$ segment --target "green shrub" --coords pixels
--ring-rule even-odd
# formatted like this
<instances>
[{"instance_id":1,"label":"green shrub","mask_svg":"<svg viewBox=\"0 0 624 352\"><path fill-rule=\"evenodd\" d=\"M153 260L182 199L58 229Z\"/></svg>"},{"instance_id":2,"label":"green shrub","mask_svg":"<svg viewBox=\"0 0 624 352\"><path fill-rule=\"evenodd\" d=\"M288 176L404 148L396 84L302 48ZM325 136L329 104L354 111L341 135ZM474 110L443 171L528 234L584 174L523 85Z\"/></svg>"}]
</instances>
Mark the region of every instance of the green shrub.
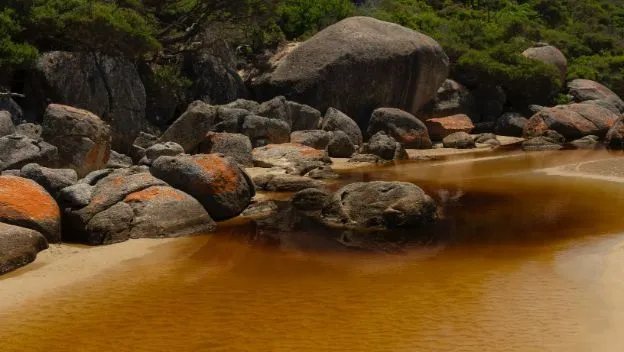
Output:
<instances>
[{"instance_id":1,"label":"green shrub","mask_svg":"<svg viewBox=\"0 0 624 352\"><path fill-rule=\"evenodd\" d=\"M288 39L296 39L309 36L322 29L328 26L354 14L355 10L353 3L349 0L284 0L278 9L279 23L284 33Z\"/></svg>"}]
</instances>

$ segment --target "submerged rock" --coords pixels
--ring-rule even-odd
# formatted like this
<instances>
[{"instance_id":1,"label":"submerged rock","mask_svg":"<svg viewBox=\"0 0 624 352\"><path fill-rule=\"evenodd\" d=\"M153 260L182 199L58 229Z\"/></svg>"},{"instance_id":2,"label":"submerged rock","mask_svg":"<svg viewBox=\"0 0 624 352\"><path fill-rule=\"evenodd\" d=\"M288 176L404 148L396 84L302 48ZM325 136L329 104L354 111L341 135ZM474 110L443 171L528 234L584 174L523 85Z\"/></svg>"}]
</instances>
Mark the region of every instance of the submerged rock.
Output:
<instances>
[{"instance_id":1,"label":"submerged rock","mask_svg":"<svg viewBox=\"0 0 624 352\"><path fill-rule=\"evenodd\" d=\"M270 168L277 167L285 169L287 173L302 175L312 170L326 165L332 163L325 151L319 150L299 144L289 143L284 144L273 144L253 149L253 155L254 165L258 167Z\"/></svg>"},{"instance_id":2,"label":"submerged rock","mask_svg":"<svg viewBox=\"0 0 624 352\"><path fill-rule=\"evenodd\" d=\"M266 174L260 175L253 178L253 181L257 188L261 190L277 192L294 192L310 188L320 188L324 186L323 182L308 177L296 175L273 173L268 173Z\"/></svg>"}]
</instances>

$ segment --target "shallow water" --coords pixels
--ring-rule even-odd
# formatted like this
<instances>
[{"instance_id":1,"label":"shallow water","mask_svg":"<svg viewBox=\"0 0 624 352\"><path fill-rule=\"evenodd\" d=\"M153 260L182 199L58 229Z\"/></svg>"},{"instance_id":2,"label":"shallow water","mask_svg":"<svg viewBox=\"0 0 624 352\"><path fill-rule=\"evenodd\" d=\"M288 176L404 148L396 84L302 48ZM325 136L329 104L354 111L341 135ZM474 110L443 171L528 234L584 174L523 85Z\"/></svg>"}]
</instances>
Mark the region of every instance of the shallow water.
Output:
<instances>
[{"instance_id":1,"label":"shallow water","mask_svg":"<svg viewBox=\"0 0 624 352\"><path fill-rule=\"evenodd\" d=\"M567 152L523 154L501 158L480 156L480 160L410 163L378 169L352 171L343 175L344 182L364 180L403 180L418 183L443 205L443 221L423 232L442 240L427 246L412 246L401 254L346 252L308 234L287 234L279 247L257 246L245 241L242 233L251 227L222 226L219 235L184 239L158 247L152 255L126 262L89 281L57 291L22 306L0 312L0 351L429 351L622 351L624 326L624 184L587 179L552 176L532 171L566 164L622 156L603 152Z\"/></svg>"}]
</instances>

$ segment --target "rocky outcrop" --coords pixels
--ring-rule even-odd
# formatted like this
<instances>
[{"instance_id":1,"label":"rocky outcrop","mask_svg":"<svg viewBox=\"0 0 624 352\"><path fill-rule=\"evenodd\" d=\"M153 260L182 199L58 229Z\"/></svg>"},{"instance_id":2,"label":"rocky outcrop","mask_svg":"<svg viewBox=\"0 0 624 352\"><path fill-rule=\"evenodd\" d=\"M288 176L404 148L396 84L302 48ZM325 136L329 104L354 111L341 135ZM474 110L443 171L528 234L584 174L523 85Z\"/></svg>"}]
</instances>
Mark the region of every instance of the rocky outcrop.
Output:
<instances>
[{"instance_id":1,"label":"rocky outcrop","mask_svg":"<svg viewBox=\"0 0 624 352\"><path fill-rule=\"evenodd\" d=\"M61 241L61 216L59 208L54 199L47 193L45 189L32 180L13 176L0 176L0 222L22 227L34 230L42 234L49 243L56 243Z\"/></svg>"},{"instance_id":2,"label":"rocky outcrop","mask_svg":"<svg viewBox=\"0 0 624 352\"><path fill-rule=\"evenodd\" d=\"M111 148L111 134L109 126L98 117L88 111L63 105L51 104L46 109L43 120L43 138L51 144L57 146L59 153L59 167L74 169L81 178L90 172L105 167L109 159Z\"/></svg>"},{"instance_id":3,"label":"rocky outcrop","mask_svg":"<svg viewBox=\"0 0 624 352\"><path fill-rule=\"evenodd\" d=\"M223 133L209 132L206 136L205 140L199 145L199 152L204 154L215 153L219 153L232 158L240 165L246 167L253 167L252 146L250 139L244 135L236 133Z\"/></svg>"},{"instance_id":4,"label":"rocky outcrop","mask_svg":"<svg viewBox=\"0 0 624 352\"><path fill-rule=\"evenodd\" d=\"M321 111L334 107L355 118L361 126L365 126L374 108L381 106L397 107L416 114L424 104L431 99L447 77L449 69L449 61L441 46L428 36L401 26L367 17L351 17L326 28L298 46L276 61L272 71L254 80L252 86L255 94L263 100L282 94L288 99L309 105Z\"/></svg>"},{"instance_id":5,"label":"rocky outcrop","mask_svg":"<svg viewBox=\"0 0 624 352\"><path fill-rule=\"evenodd\" d=\"M37 231L17 226L0 223L0 275L7 273L34 261L37 255L37 253L48 248L48 244L45 238Z\"/></svg>"},{"instance_id":6,"label":"rocky outcrop","mask_svg":"<svg viewBox=\"0 0 624 352\"><path fill-rule=\"evenodd\" d=\"M358 146L362 144L363 140L362 132L359 127L350 117L338 110L330 107L326 112L320 123L320 127L322 130L334 132L335 131L342 131L348 136L352 144Z\"/></svg>"},{"instance_id":7,"label":"rocky outcrop","mask_svg":"<svg viewBox=\"0 0 624 352\"><path fill-rule=\"evenodd\" d=\"M567 74L568 66L567 60L565 56L560 50L553 46L546 43L537 43L535 46L527 49L521 54L528 58L536 60L548 65L554 66L558 71L560 75L561 82L565 82Z\"/></svg>"},{"instance_id":8,"label":"rocky outcrop","mask_svg":"<svg viewBox=\"0 0 624 352\"><path fill-rule=\"evenodd\" d=\"M404 148L421 149L426 149L431 148L432 144L427 128L424 123L411 114L402 110L393 108L379 108L374 111L369 122L367 133L369 137L381 131L392 137L401 144Z\"/></svg>"},{"instance_id":9,"label":"rocky outcrop","mask_svg":"<svg viewBox=\"0 0 624 352\"><path fill-rule=\"evenodd\" d=\"M522 136L524 129L528 121L528 119L521 114L512 112L509 112L502 115L498 120L495 127L495 133L499 135L505 136L509 136L518 137Z\"/></svg>"},{"instance_id":10,"label":"rocky outcrop","mask_svg":"<svg viewBox=\"0 0 624 352\"><path fill-rule=\"evenodd\" d=\"M463 132L470 133L475 127L474 125L468 116L461 114L440 118L435 118L424 121L432 140L442 140L447 136L456 132Z\"/></svg>"},{"instance_id":11,"label":"rocky outcrop","mask_svg":"<svg viewBox=\"0 0 624 352\"><path fill-rule=\"evenodd\" d=\"M471 149L476 147L475 141L468 133L464 132L455 132L445 137L442 141L444 148L467 149Z\"/></svg>"},{"instance_id":12,"label":"rocky outcrop","mask_svg":"<svg viewBox=\"0 0 624 352\"><path fill-rule=\"evenodd\" d=\"M286 143L284 144L273 144L253 149L253 160L255 166L267 168L277 167L285 169L288 173L293 174L302 175L312 170L326 165L332 163L325 151L319 150L299 144Z\"/></svg>"},{"instance_id":13,"label":"rocky outcrop","mask_svg":"<svg viewBox=\"0 0 624 352\"><path fill-rule=\"evenodd\" d=\"M542 135L546 130L553 130L559 133L568 140L580 138L589 135L596 135L603 138L618 119L618 116L609 110L592 104L571 104L569 105L562 105L542 110L530 118L525 127L523 134L528 137L533 137Z\"/></svg>"},{"instance_id":14,"label":"rocky outcrop","mask_svg":"<svg viewBox=\"0 0 624 352\"><path fill-rule=\"evenodd\" d=\"M232 158L224 157L218 154L198 154L196 155L163 156L154 161L150 169L151 173L156 177L165 181L170 185L191 195L201 203L214 220L224 220L237 216L247 207L255 193L253 184L246 174Z\"/></svg>"},{"instance_id":15,"label":"rocky outcrop","mask_svg":"<svg viewBox=\"0 0 624 352\"><path fill-rule=\"evenodd\" d=\"M470 116L474 114L476 109L475 104L475 99L472 93L465 87L459 83L451 79L447 79L438 90L435 97L425 105L417 115L424 120L432 118L449 116L459 114L464 114Z\"/></svg>"},{"instance_id":16,"label":"rocky outcrop","mask_svg":"<svg viewBox=\"0 0 624 352\"><path fill-rule=\"evenodd\" d=\"M0 137L0 171L11 169L18 169L29 163L38 163L44 165L55 165L58 161L58 149L54 146L39 139L34 139L18 134Z\"/></svg>"},{"instance_id":17,"label":"rocky outcrop","mask_svg":"<svg viewBox=\"0 0 624 352\"><path fill-rule=\"evenodd\" d=\"M158 140L158 142L174 142L182 146L187 153L195 150L204 139L207 133L213 129L217 121L217 107L212 106L207 104L202 101L195 101L189 105L187 109L163 134Z\"/></svg>"},{"instance_id":18,"label":"rocky outcrop","mask_svg":"<svg viewBox=\"0 0 624 352\"><path fill-rule=\"evenodd\" d=\"M30 122L39 121L49 102L68 105L89 111L98 116L111 126L113 149L123 153L128 153L134 140L142 129L145 122L146 97L144 87L135 67L131 62L124 59L89 53L47 52L40 57L26 82L25 93L27 100L24 105L29 108L25 115Z\"/></svg>"},{"instance_id":19,"label":"rocky outcrop","mask_svg":"<svg viewBox=\"0 0 624 352\"><path fill-rule=\"evenodd\" d=\"M624 113L624 101L612 91L603 85L597 82L585 79L576 79L569 82L567 86L569 91L568 94L572 97L574 101L579 103L586 102L601 102L617 109L620 113Z\"/></svg>"},{"instance_id":20,"label":"rocky outcrop","mask_svg":"<svg viewBox=\"0 0 624 352\"><path fill-rule=\"evenodd\" d=\"M291 143L301 144L307 146L317 149L323 150L326 149L329 143L332 136L331 132L320 130L306 130L302 131L296 131L291 133L290 140Z\"/></svg>"},{"instance_id":21,"label":"rocky outcrop","mask_svg":"<svg viewBox=\"0 0 624 352\"><path fill-rule=\"evenodd\" d=\"M393 138L387 135L383 132L378 132L370 138L368 142L363 145L360 152L363 154L370 154L375 155L384 160L405 160L409 158L403 146Z\"/></svg>"},{"instance_id":22,"label":"rocky outcrop","mask_svg":"<svg viewBox=\"0 0 624 352\"><path fill-rule=\"evenodd\" d=\"M624 149L624 119L620 118L612 127L608 132L605 140L608 148L616 150L620 150Z\"/></svg>"}]
</instances>

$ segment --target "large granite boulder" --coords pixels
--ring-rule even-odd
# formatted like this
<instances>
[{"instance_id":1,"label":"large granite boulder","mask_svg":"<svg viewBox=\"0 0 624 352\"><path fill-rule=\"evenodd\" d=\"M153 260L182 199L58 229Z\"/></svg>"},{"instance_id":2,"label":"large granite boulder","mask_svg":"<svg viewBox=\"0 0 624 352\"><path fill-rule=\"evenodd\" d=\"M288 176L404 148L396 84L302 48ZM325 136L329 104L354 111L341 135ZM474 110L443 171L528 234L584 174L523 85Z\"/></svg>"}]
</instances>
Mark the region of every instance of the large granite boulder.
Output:
<instances>
[{"instance_id":1,"label":"large granite boulder","mask_svg":"<svg viewBox=\"0 0 624 352\"><path fill-rule=\"evenodd\" d=\"M433 118L425 121L429 134L432 140L441 140L452 133L461 132L470 133L475 127L469 117L460 113L459 115L455 115L441 118Z\"/></svg>"},{"instance_id":2,"label":"large granite boulder","mask_svg":"<svg viewBox=\"0 0 624 352\"><path fill-rule=\"evenodd\" d=\"M289 143L283 144L273 144L253 149L253 160L255 166L267 168L277 167L285 169L287 173L303 175L312 170L326 165L331 163L326 151L316 149L299 144Z\"/></svg>"},{"instance_id":3,"label":"large granite boulder","mask_svg":"<svg viewBox=\"0 0 624 352\"><path fill-rule=\"evenodd\" d=\"M206 134L213 129L217 119L217 107L212 106L207 104L202 101L195 101L189 105L186 111L162 134L158 140L160 142L174 142L182 146L185 152L190 152L196 149L204 139Z\"/></svg>"},{"instance_id":4,"label":"large granite boulder","mask_svg":"<svg viewBox=\"0 0 624 352\"><path fill-rule=\"evenodd\" d=\"M44 237L38 232L31 229L0 223L0 275L7 273L34 261L37 255L37 253L48 248L48 243Z\"/></svg>"},{"instance_id":5,"label":"large granite boulder","mask_svg":"<svg viewBox=\"0 0 624 352\"><path fill-rule=\"evenodd\" d=\"M566 77L568 68L568 64L567 60L565 56L560 50L553 46L546 43L538 43L532 47L525 50L522 54L525 57L539 61L545 64L553 66L559 71L560 75L561 82L565 82Z\"/></svg>"},{"instance_id":6,"label":"large granite boulder","mask_svg":"<svg viewBox=\"0 0 624 352\"><path fill-rule=\"evenodd\" d=\"M44 140L57 147L59 151L59 167L74 169L81 178L90 172L105 167L110 156L111 146L111 132L109 126L97 116L88 111L58 104L50 104L45 111L42 127Z\"/></svg>"},{"instance_id":7,"label":"large granite boulder","mask_svg":"<svg viewBox=\"0 0 624 352\"><path fill-rule=\"evenodd\" d=\"M460 114L471 116L476 112L475 98L471 92L466 87L455 81L450 79L447 79L438 90L435 97L425 105L417 115L424 120L431 118L442 117Z\"/></svg>"},{"instance_id":8,"label":"large granite boulder","mask_svg":"<svg viewBox=\"0 0 624 352\"><path fill-rule=\"evenodd\" d=\"M18 169L29 163L38 163L44 165L55 165L59 160L58 149L54 146L46 142L39 139L34 139L18 134L0 137L0 171L11 169Z\"/></svg>"},{"instance_id":9,"label":"large granite boulder","mask_svg":"<svg viewBox=\"0 0 624 352\"><path fill-rule=\"evenodd\" d=\"M27 228L34 230L40 233L51 243L56 243L61 241L61 216L59 208L55 200L47 193L45 189L33 181L25 178L10 176L0 176L0 222Z\"/></svg>"},{"instance_id":10,"label":"large granite boulder","mask_svg":"<svg viewBox=\"0 0 624 352\"><path fill-rule=\"evenodd\" d=\"M363 140L362 132L360 128L349 116L338 110L330 107L326 112L320 123L320 129L333 132L336 131L342 131L347 135L353 144L358 146L362 144Z\"/></svg>"},{"instance_id":11,"label":"large granite boulder","mask_svg":"<svg viewBox=\"0 0 624 352\"><path fill-rule=\"evenodd\" d=\"M292 50L276 61L272 71L254 80L251 84L255 94L263 100L282 94L288 99L309 105L321 111L334 107L355 118L361 126L365 126L374 108L381 106L397 107L413 113L417 113L425 103L430 100L447 77L449 70L449 61L441 46L430 37L401 26L367 17L350 17L326 28Z\"/></svg>"},{"instance_id":12,"label":"large granite boulder","mask_svg":"<svg viewBox=\"0 0 624 352\"><path fill-rule=\"evenodd\" d=\"M594 102L596 101L605 103L616 108L620 113L624 113L624 101L617 95L607 87L595 81L584 79L576 79L569 82L567 86L569 91L568 94L571 95L574 101L579 103L586 102Z\"/></svg>"},{"instance_id":13,"label":"large granite boulder","mask_svg":"<svg viewBox=\"0 0 624 352\"><path fill-rule=\"evenodd\" d=\"M421 149L426 149L431 148L432 144L427 128L424 123L411 114L402 110L393 108L379 108L374 111L372 115L369 123L367 132L368 136L372 136L381 131L392 137L401 144L404 148Z\"/></svg>"},{"instance_id":14,"label":"large granite boulder","mask_svg":"<svg viewBox=\"0 0 624 352\"><path fill-rule=\"evenodd\" d=\"M146 95L143 84L133 63L125 59L91 53L45 52L39 59L27 80L25 89L26 101L26 116L29 121L39 121L49 102L68 105L87 110L98 116L112 127L112 148L123 153L129 152L133 142L145 124Z\"/></svg>"},{"instance_id":15,"label":"large granite boulder","mask_svg":"<svg viewBox=\"0 0 624 352\"><path fill-rule=\"evenodd\" d=\"M232 158L240 165L246 167L253 167L252 146L250 139L245 135L237 133L225 133L209 132L199 147L199 152L204 154L219 153Z\"/></svg>"},{"instance_id":16,"label":"large granite boulder","mask_svg":"<svg viewBox=\"0 0 624 352\"><path fill-rule=\"evenodd\" d=\"M609 110L593 104L571 104L569 105L562 105L542 110L530 118L525 127L523 135L529 137L539 136L548 130L553 130L564 136L567 140L571 140L583 137L589 135L596 135L602 138L616 122L619 116Z\"/></svg>"},{"instance_id":17,"label":"large granite boulder","mask_svg":"<svg viewBox=\"0 0 624 352\"><path fill-rule=\"evenodd\" d=\"M233 159L217 154L199 154L195 155L164 156L159 158L152 164L150 171L156 177L165 181L170 185L187 193L198 200L215 220L225 220L239 215L249 204L255 193L254 186L249 177L238 165Z\"/></svg>"}]
</instances>

